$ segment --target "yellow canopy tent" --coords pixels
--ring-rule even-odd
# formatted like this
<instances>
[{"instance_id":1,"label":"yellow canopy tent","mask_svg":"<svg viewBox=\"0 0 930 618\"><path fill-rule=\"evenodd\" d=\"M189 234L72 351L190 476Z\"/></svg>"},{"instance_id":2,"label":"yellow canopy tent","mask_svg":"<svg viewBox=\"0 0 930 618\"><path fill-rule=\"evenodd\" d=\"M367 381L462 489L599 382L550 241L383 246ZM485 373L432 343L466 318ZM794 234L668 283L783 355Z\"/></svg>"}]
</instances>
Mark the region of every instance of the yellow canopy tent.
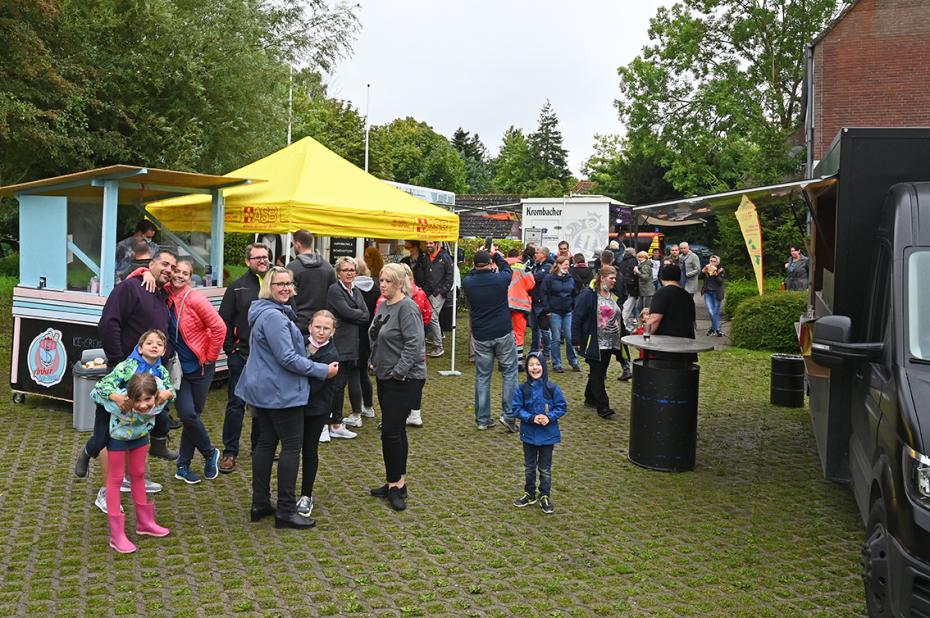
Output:
<instances>
[{"instance_id":1,"label":"yellow canopy tent","mask_svg":"<svg viewBox=\"0 0 930 618\"><path fill-rule=\"evenodd\" d=\"M224 231L229 232L246 232L288 233L304 228L315 234L326 236L458 241L459 216L414 197L363 171L311 138L306 137L264 158L229 173L232 177L262 179L268 181L223 190L225 202ZM147 210L166 227L176 230L211 231L211 201L209 196L193 195L155 202L148 205Z\"/></svg>"}]
</instances>

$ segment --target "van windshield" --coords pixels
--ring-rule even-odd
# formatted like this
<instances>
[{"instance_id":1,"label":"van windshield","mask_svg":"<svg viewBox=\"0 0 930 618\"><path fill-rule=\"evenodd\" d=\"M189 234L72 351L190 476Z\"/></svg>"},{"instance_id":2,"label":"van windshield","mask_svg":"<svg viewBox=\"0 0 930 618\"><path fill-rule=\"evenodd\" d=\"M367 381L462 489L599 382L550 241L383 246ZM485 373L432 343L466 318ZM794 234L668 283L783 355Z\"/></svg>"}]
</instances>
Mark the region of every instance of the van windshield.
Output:
<instances>
[{"instance_id":1,"label":"van windshield","mask_svg":"<svg viewBox=\"0 0 930 618\"><path fill-rule=\"evenodd\" d=\"M920 250L911 254L908 260L908 334L910 353L911 357L922 360L930 361L930 250Z\"/></svg>"}]
</instances>

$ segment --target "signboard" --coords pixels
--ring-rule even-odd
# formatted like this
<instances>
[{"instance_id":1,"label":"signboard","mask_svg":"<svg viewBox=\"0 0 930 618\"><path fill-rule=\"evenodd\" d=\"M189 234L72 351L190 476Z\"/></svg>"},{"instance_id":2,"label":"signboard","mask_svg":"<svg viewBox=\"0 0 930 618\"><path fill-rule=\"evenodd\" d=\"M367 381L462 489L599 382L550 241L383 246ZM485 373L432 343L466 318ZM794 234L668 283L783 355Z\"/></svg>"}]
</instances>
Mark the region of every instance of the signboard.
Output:
<instances>
[{"instance_id":1,"label":"signboard","mask_svg":"<svg viewBox=\"0 0 930 618\"><path fill-rule=\"evenodd\" d=\"M80 359L84 350L102 348L97 326L76 324L53 320L20 318L20 344L27 352L23 354L13 354L13 362L17 363L17 380L11 383L11 388L16 391L67 400L72 400L73 386L72 365Z\"/></svg>"},{"instance_id":2,"label":"signboard","mask_svg":"<svg viewBox=\"0 0 930 618\"><path fill-rule=\"evenodd\" d=\"M531 229L542 229L540 243L554 253L560 241L568 241L571 254L582 252L587 259L592 259L595 253L601 251L607 246L610 227L608 203L575 202L559 200L550 202L541 201L523 202L524 244L529 240L528 233Z\"/></svg>"},{"instance_id":3,"label":"signboard","mask_svg":"<svg viewBox=\"0 0 930 618\"><path fill-rule=\"evenodd\" d=\"M332 237L330 240L330 263L334 265L337 259L341 257L356 257L356 245L357 239L353 237Z\"/></svg>"}]
</instances>

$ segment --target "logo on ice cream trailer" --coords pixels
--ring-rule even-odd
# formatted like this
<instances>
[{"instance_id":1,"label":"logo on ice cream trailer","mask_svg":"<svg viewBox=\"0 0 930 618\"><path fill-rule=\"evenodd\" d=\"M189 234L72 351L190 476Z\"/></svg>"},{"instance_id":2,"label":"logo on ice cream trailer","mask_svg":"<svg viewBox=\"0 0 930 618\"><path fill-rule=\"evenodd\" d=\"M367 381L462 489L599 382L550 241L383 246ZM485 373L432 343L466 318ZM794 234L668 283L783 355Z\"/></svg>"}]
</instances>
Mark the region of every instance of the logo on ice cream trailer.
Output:
<instances>
[{"instance_id":1,"label":"logo on ice cream trailer","mask_svg":"<svg viewBox=\"0 0 930 618\"><path fill-rule=\"evenodd\" d=\"M67 367L67 352L62 342L62 335L61 331L49 328L34 338L29 346L27 360L27 365L31 377L37 384L49 388L61 382Z\"/></svg>"}]
</instances>

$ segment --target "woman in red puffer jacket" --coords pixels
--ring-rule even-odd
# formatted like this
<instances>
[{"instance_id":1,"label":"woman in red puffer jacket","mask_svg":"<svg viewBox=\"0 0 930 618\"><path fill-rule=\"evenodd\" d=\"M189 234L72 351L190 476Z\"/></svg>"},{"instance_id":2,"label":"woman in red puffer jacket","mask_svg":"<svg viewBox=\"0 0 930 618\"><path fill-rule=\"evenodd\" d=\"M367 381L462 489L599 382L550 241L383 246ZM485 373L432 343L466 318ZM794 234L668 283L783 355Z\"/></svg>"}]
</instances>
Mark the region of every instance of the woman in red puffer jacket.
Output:
<instances>
[{"instance_id":1,"label":"woman in red puffer jacket","mask_svg":"<svg viewBox=\"0 0 930 618\"><path fill-rule=\"evenodd\" d=\"M189 283L193 268L190 258L181 257L178 262L170 283L166 288L168 294L170 318L169 336L177 353L177 361L180 365L182 375L178 389L176 406L183 428L175 477L192 485L200 481L200 476L191 470L190 466L195 447L205 458L204 475L209 479L215 479L218 475L219 450L214 447L201 418L215 370L215 362L219 356L226 333L226 326L213 305L204 295L190 288Z\"/></svg>"}]
</instances>

